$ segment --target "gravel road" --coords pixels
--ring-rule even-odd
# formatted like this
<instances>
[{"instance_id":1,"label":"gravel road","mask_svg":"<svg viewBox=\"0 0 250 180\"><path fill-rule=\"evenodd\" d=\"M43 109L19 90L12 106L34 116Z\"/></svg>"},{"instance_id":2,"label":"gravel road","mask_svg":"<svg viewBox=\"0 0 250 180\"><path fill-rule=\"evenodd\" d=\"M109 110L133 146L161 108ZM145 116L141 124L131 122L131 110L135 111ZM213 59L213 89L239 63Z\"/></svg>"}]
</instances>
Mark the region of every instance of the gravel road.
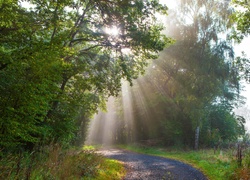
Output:
<instances>
[{"instance_id":1,"label":"gravel road","mask_svg":"<svg viewBox=\"0 0 250 180\"><path fill-rule=\"evenodd\" d=\"M100 150L99 152L105 156L109 158L118 160L124 162L125 166L127 170L127 174L124 180L181 180L207 180L207 178L199 171L191 166L178 161L160 157L141 154L136 153L124 150L116 149L110 149L106 150Z\"/></svg>"}]
</instances>

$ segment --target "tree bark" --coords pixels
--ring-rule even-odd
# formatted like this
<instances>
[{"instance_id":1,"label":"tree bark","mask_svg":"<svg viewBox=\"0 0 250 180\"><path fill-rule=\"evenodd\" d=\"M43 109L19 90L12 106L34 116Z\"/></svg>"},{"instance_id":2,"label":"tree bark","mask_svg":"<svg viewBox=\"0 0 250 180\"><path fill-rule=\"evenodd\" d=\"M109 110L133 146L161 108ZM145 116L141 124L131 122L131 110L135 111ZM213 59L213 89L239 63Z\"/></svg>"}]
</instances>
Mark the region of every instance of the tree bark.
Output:
<instances>
[{"instance_id":1,"label":"tree bark","mask_svg":"<svg viewBox=\"0 0 250 180\"><path fill-rule=\"evenodd\" d=\"M52 102L52 106L50 110L49 109L45 118L45 122L50 118L54 110L56 110L57 107L59 103L59 101L57 100ZM62 91L58 94L58 98L62 95L65 87L69 78L64 78L60 88L61 90Z\"/></svg>"},{"instance_id":2,"label":"tree bark","mask_svg":"<svg viewBox=\"0 0 250 180\"><path fill-rule=\"evenodd\" d=\"M199 146L199 134L200 128L198 125L195 132L195 150L198 150Z\"/></svg>"}]
</instances>

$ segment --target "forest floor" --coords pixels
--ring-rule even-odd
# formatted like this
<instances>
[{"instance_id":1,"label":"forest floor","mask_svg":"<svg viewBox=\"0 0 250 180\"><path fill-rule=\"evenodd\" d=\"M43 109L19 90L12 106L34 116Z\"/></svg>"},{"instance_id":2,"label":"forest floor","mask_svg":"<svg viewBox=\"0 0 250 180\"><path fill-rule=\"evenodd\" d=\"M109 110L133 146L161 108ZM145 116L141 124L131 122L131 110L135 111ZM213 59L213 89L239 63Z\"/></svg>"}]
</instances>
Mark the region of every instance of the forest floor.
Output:
<instances>
[{"instance_id":1,"label":"forest floor","mask_svg":"<svg viewBox=\"0 0 250 180\"><path fill-rule=\"evenodd\" d=\"M182 162L166 158L148 155L142 154L137 153L126 150L118 149L114 149L104 149L97 151L100 153L109 158L118 160L124 163L126 170L127 168L127 173L124 179L127 180L158 180L162 179L171 180L180 180L178 179L185 180L207 180L207 178L198 170L193 167Z\"/></svg>"}]
</instances>

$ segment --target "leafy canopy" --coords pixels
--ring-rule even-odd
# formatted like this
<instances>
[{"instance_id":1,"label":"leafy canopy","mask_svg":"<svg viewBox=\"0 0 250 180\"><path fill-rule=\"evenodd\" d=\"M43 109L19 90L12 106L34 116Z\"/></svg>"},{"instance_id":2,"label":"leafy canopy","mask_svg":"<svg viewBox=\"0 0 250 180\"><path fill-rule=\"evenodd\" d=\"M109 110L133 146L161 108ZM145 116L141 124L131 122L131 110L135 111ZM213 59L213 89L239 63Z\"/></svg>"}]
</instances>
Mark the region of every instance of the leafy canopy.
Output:
<instances>
[{"instance_id":1,"label":"leafy canopy","mask_svg":"<svg viewBox=\"0 0 250 180\"><path fill-rule=\"evenodd\" d=\"M245 36L246 38L250 33L250 1L248 0L233 0L232 2L235 7L236 10L231 19L235 22L236 22L236 29L233 34L232 36L236 41L241 42Z\"/></svg>"},{"instance_id":2,"label":"leafy canopy","mask_svg":"<svg viewBox=\"0 0 250 180\"><path fill-rule=\"evenodd\" d=\"M160 50L173 41L162 34L163 26L157 22L156 13L166 14L168 8L160 4L158 0L138 0L134 1L122 0L59 0L55 1L43 0L27 0L31 7L23 7L20 0L7 0L0 3L0 91L0 140L0 147L14 147L19 144L42 142L47 143L51 141L63 141L67 142L74 137L78 125L83 121L80 117L84 117L84 121L95 112L100 105L104 106L104 101L108 96L117 94L121 86L120 79L131 81L144 71L148 59L155 59ZM113 27L117 28L117 35L105 31Z\"/></svg>"}]
</instances>

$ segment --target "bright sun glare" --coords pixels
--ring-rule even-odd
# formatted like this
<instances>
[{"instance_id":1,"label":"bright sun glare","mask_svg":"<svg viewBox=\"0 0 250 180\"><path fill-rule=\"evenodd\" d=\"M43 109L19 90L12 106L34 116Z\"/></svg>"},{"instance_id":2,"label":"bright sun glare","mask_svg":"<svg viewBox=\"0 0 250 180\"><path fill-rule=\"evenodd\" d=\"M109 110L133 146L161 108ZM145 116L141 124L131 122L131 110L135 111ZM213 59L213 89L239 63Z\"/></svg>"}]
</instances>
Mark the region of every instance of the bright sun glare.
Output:
<instances>
[{"instance_id":1,"label":"bright sun glare","mask_svg":"<svg viewBox=\"0 0 250 180\"><path fill-rule=\"evenodd\" d=\"M113 42L110 42L115 44L117 40L118 38L119 40L119 36L118 36L120 32L120 30L117 26L113 26L111 27L107 27L104 29L105 33L107 33L110 37L111 35L112 41ZM132 53L130 48L122 48L121 51L124 55L131 55L131 53Z\"/></svg>"},{"instance_id":2,"label":"bright sun glare","mask_svg":"<svg viewBox=\"0 0 250 180\"><path fill-rule=\"evenodd\" d=\"M160 0L159 2L164 5L165 5L170 9L172 9L176 7L176 1L172 0Z\"/></svg>"},{"instance_id":3,"label":"bright sun glare","mask_svg":"<svg viewBox=\"0 0 250 180\"><path fill-rule=\"evenodd\" d=\"M117 26L114 26L110 27L106 27L105 30L106 33L113 36L117 36L119 33L119 28L115 27Z\"/></svg>"}]
</instances>

